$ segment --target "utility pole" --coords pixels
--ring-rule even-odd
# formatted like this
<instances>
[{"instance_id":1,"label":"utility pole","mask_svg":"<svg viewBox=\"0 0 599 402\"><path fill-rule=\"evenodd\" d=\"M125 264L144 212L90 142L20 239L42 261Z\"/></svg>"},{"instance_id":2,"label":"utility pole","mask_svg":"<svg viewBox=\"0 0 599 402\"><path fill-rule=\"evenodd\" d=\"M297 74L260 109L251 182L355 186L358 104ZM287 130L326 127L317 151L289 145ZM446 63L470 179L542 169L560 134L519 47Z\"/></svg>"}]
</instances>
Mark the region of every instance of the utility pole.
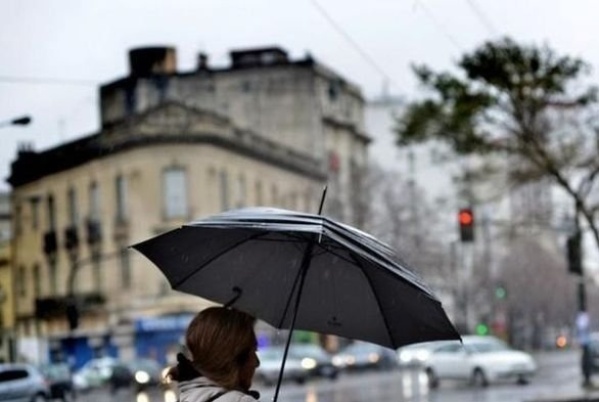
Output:
<instances>
[{"instance_id":1,"label":"utility pole","mask_svg":"<svg viewBox=\"0 0 599 402\"><path fill-rule=\"evenodd\" d=\"M578 310L576 320L576 326L579 342L582 348L581 363L581 368L583 376L583 385L587 386L590 385L591 375L590 331L590 318L587 311L586 288L583 263L582 232L579 219L580 211L580 207L576 205L574 220L574 231L569 237L567 243L567 261L569 271L577 275L577 296Z\"/></svg>"}]
</instances>

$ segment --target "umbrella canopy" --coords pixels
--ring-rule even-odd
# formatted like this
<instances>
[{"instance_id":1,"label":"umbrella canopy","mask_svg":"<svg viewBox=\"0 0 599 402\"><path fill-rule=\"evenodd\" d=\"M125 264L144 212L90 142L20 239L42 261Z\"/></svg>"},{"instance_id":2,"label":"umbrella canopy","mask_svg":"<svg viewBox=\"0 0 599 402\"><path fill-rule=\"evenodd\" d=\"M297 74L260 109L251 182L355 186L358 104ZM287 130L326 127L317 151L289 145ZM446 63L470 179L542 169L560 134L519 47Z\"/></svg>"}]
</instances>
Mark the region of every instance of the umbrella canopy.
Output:
<instances>
[{"instance_id":1,"label":"umbrella canopy","mask_svg":"<svg viewBox=\"0 0 599 402\"><path fill-rule=\"evenodd\" d=\"M323 216L271 208L248 208L224 213L191 223L133 246L155 264L167 278L173 289L224 304L228 303L278 328L303 329L371 342L392 348L412 343L435 340L461 339L438 300L417 275L403 265L390 248L370 235Z\"/></svg>"}]
</instances>

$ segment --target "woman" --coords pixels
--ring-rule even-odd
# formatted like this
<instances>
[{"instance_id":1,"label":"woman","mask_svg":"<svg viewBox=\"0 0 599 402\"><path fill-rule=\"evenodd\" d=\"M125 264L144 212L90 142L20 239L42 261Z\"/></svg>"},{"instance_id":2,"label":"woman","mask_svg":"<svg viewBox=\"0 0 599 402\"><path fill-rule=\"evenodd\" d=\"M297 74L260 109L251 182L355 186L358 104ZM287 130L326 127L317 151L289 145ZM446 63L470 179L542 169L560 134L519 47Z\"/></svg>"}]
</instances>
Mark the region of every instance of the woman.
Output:
<instances>
[{"instance_id":1,"label":"woman","mask_svg":"<svg viewBox=\"0 0 599 402\"><path fill-rule=\"evenodd\" d=\"M169 371L169 376L179 383L180 402L255 402L259 395L250 389L255 370L259 364L259 360L256 354L257 343L254 331L255 319L246 313L223 307L211 307L200 312L191 322L186 332L186 345L191 358L187 358L181 354L178 355L178 365Z\"/></svg>"}]
</instances>

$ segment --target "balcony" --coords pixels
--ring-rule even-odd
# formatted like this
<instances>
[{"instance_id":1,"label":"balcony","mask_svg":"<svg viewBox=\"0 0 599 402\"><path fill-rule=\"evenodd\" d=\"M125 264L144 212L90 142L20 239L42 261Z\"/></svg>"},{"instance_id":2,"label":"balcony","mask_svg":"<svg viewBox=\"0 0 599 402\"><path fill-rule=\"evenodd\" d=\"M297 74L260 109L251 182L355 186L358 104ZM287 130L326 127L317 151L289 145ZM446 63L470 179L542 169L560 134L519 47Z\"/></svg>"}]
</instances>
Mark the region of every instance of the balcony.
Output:
<instances>
[{"instance_id":1,"label":"balcony","mask_svg":"<svg viewBox=\"0 0 599 402\"><path fill-rule=\"evenodd\" d=\"M38 298L35 301L35 315L37 319L46 320L50 320L60 318L66 318L67 311L67 307L70 303L70 298L67 296L58 296L54 297ZM101 308L106 304L106 299L103 294L96 292L90 292L75 295L75 303L78 307L80 312L83 313Z\"/></svg>"},{"instance_id":2,"label":"balcony","mask_svg":"<svg viewBox=\"0 0 599 402\"><path fill-rule=\"evenodd\" d=\"M115 220L114 227L114 240L118 243L127 241L129 237L129 225L130 227L129 221L126 217L122 216L117 216Z\"/></svg>"},{"instance_id":3,"label":"balcony","mask_svg":"<svg viewBox=\"0 0 599 402\"><path fill-rule=\"evenodd\" d=\"M46 256L55 255L58 249L58 243L57 234L55 230L51 230L44 233L43 238L43 251Z\"/></svg>"},{"instance_id":4,"label":"balcony","mask_svg":"<svg viewBox=\"0 0 599 402\"><path fill-rule=\"evenodd\" d=\"M97 220L91 218L86 221L87 241L88 245L96 245L101 243L102 237L102 230L101 223Z\"/></svg>"},{"instance_id":5,"label":"balcony","mask_svg":"<svg viewBox=\"0 0 599 402\"><path fill-rule=\"evenodd\" d=\"M72 225L65 228L64 234L65 238L65 242L64 246L68 251L72 251L76 250L79 246L79 236L77 228L75 225Z\"/></svg>"}]
</instances>

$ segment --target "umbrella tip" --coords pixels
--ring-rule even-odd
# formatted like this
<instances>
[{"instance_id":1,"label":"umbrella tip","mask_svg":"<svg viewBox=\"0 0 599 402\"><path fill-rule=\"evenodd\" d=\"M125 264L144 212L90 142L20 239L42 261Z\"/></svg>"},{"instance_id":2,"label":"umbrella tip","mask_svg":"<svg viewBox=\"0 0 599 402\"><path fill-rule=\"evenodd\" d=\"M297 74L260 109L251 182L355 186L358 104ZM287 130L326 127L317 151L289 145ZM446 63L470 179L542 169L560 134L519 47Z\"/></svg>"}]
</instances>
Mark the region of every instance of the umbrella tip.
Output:
<instances>
[{"instance_id":1,"label":"umbrella tip","mask_svg":"<svg viewBox=\"0 0 599 402\"><path fill-rule=\"evenodd\" d=\"M322 212L327 191L327 186L325 183L325 187L324 185L323 190L319 207L318 214L320 215Z\"/></svg>"}]
</instances>

